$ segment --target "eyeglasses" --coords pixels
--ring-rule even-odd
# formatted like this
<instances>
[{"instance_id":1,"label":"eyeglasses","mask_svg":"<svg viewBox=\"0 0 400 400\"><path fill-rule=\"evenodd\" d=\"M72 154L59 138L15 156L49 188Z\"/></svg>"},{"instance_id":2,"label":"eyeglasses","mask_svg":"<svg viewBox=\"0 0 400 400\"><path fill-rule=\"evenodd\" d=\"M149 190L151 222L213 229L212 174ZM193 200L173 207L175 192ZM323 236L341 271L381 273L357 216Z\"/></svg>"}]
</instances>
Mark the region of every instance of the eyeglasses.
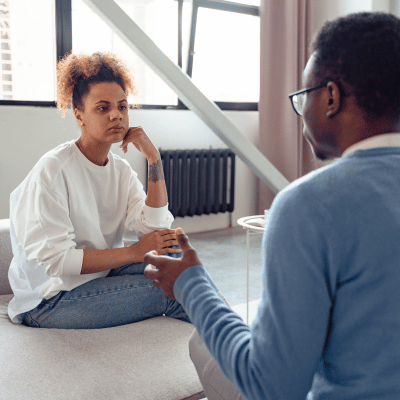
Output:
<instances>
[{"instance_id":1,"label":"eyeglasses","mask_svg":"<svg viewBox=\"0 0 400 400\"><path fill-rule=\"evenodd\" d=\"M294 110L299 116L302 116L303 111L303 107L306 93L316 89L321 88L326 86L326 82L325 84L318 85L308 88L297 91L289 95L290 100Z\"/></svg>"}]
</instances>

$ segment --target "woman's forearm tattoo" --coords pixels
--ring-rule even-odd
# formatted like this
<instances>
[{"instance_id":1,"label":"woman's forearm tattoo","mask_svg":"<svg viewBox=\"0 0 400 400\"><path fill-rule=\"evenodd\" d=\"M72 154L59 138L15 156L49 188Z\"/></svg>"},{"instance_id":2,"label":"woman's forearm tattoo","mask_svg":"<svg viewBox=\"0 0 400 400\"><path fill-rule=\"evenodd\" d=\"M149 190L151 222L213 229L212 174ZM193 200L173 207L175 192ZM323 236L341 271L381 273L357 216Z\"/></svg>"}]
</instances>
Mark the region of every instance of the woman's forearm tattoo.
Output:
<instances>
[{"instance_id":1,"label":"woman's forearm tattoo","mask_svg":"<svg viewBox=\"0 0 400 400\"><path fill-rule=\"evenodd\" d=\"M149 181L156 183L157 182L161 180L165 180L164 176L162 163L161 160L158 160L155 164L149 165Z\"/></svg>"}]
</instances>

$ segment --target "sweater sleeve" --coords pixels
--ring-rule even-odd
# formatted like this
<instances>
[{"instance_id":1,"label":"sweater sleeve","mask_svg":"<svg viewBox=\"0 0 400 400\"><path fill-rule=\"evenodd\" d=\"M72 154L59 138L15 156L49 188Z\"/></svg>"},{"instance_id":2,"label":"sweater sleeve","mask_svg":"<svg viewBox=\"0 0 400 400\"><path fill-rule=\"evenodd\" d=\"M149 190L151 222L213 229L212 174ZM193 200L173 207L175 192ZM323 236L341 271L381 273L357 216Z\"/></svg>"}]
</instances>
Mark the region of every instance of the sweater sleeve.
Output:
<instances>
[{"instance_id":1,"label":"sweater sleeve","mask_svg":"<svg viewBox=\"0 0 400 400\"><path fill-rule=\"evenodd\" d=\"M45 269L47 274L52 277L59 277L63 275L80 275L83 258L83 249L76 249L74 229L69 218L69 209L64 199L47 185L33 182L27 190L23 192L11 214L15 228L16 239L23 249L28 261L36 261Z\"/></svg>"},{"instance_id":2,"label":"sweater sleeve","mask_svg":"<svg viewBox=\"0 0 400 400\"><path fill-rule=\"evenodd\" d=\"M125 236L130 236L130 232L135 232L139 239L145 234L152 232L156 230L170 229L173 219L172 215L168 209L168 205L157 208L150 207L145 204L146 198L146 193L144 192L142 183L138 180L136 172L132 170L130 182L127 216L125 224Z\"/></svg>"},{"instance_id":3,"label":"sweater sleeve","mask_svg":"<svg viewBox=\"0 0 400 400\"><path fill-rule=\"evenodd\" d=\"M208 280L204 269L198 266L192 267L182 273L175 283L174 291L177 301L181 303L210 351L227 377L234 383L247 399L281 400L294 400L305 399L311 387L313 377L321 357L326 339L332 300L328 275L325 270L327 257L326 229L329 225L317 206L310 201L287 194L278 197L271 208L268 225L263 237L263 294L256 318L251 327L247 326L238 315L228 308L215 292Z\"/></svg>"}]
</instances>

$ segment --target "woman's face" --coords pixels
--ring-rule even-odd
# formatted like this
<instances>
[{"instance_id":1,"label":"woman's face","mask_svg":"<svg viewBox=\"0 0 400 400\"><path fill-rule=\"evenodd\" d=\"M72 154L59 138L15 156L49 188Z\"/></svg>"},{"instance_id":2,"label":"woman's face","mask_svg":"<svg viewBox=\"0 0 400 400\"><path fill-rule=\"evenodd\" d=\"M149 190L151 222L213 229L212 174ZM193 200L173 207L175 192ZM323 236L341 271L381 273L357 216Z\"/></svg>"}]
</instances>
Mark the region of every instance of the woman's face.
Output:
<instances>
[{"instance_id":1,"label":"woman's face","mask_svg":"<svg viewBox=\"0 0 400 400\"><path fill-rule=\"evenodd\" d=\"M94 144L110 144L122 141L128 131L129 127L128 104L126 96L122 88L118 83L112 82L103 82L90 85L89 93L83 99L84 110L75 109L75 116L82 129L83 140L92 142Z\"/></svg>"}]
</instances>

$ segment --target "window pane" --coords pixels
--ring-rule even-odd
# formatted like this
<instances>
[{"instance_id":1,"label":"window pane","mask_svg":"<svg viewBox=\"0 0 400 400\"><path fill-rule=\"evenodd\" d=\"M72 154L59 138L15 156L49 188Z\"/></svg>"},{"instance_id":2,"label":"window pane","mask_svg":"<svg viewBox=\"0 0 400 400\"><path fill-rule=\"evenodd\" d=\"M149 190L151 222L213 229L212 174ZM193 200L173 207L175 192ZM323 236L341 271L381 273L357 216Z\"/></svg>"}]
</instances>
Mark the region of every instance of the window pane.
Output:
<instances>
[{"instance_id":1,"label":"window pane","mask_svg":"<svg viewBox=\"0 0 400 400\"><path fill-rule=\"evenodd\" d=\"M1 0L0 5L0 45L2 71L8 71L7 75L2 73L2 85L0 85L0 99L26 100L37 101L55 101L55 72L56 58L55 51L54 0L43 0L39 1L25 0Z\"/></svg>"},{"instance_id":2,"label":"window pane","mask_svg":"<svg viewBox=\"0 0 400 400\"><path fill-rule=\"evenodd\" d=\"M261 2L261 0L237 0L234 2L242 4L257 6L260 6Z\"/></svg>"},{"instance_id":3,"label":"window pane","mask_svg":"<svg viewBox=\"0 0 400 400\"><path fill-rule=\"evenodd\" d=\"M185 0L183 4L182 13L182 68L186 73L187 68L188 56L190 36L191 25L192 9L192 2Z\"/></svg>"},{"instance_id":4,"label":"window pane","mask_svg":"<svg viewBox=\"0 0 400 400\"><path fill-rule=\"evenodd\" d=\"M215 101L242 102L258 102L259 98L260 30L259 17L243 14L203 8L199 8L195 44L193 66L193 82L210 98Z\"/></svg>"},{"instance_id":5,"label":"window pane","mask_svg":"<svg viewBox=\"0 0 400 400\"><path fill-rule=\"evenodd\" d=\"M100 18L80 0L72 0L72 40L73 52L77 53L81 52L89 54L99 51L110 51L118 55L131 69L136 79L138 87L138 96L129 99L129 103L146 104L171 105L177 104L177 96ZM117 0L116 2L144 31L171 60L177 64L178 46L178 8L176 0Z\"/></svg>"}]
</instances>

